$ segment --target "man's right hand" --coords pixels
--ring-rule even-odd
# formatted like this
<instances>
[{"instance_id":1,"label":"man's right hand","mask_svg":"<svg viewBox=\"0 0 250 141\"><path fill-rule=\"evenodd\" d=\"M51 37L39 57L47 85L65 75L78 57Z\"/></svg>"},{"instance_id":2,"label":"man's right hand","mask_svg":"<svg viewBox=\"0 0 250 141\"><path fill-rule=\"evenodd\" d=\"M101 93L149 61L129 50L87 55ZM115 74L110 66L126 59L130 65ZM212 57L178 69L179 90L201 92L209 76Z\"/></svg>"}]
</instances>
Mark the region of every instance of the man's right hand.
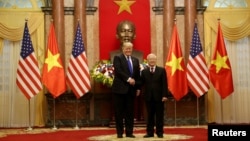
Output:
<instances>
[{"instance_id":1,"label":"man's right hand","mask_svg":"<svg viewBox=\"0 0 250 141\"><path fill-rule=\"evenodd\" d=\"M133 86L134 84L135 86L135 81L132 77L131 79L129 79L128 83Z\"/></svg>"}]
</instances>

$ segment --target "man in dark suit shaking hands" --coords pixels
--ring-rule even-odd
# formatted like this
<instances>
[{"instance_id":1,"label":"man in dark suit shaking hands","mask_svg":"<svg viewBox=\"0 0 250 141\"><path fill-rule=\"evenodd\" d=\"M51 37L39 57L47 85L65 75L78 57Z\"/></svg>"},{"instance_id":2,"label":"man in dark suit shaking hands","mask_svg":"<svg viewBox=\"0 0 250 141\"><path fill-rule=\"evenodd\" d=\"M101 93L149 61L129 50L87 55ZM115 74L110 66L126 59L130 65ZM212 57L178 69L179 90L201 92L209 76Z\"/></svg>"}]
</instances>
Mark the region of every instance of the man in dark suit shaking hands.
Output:
<instances>
[{"instance_id":1,"label":"man in dark suit shaking hands","mask_svg":"<svg viewBox=\"0 0 250 141\"><path fill-rule=\"evenodd\" d=\"M145 138L154 137L154 132L159 138L163 138L163 134L164 130L163 131L164 123L164 101L166 101L167 100L168 90L167 82L166 73L165 69L156 65L157 58L155 54L150 54L147 56L147 60L149 67L141 71L141 81L143 85L143 91L147 113L147 123L146 130L147 134L143 137ZM156 130L154 130L154 126L156 126Z\"/></svg>"},{"instance_id":2,"label":"man in dark suit shaking hands","mask_svg":"<svg viewBox=\"0 0 250 141\"><path fill-rule=\"evenodd\" d=\"M134 100L136 96L140 94L138 81L140 78L140 67L139 60L131 55L133 50L133 44L130 42L123 42L122 47L122 52L120 55L114 56L113 62L114 70L114 74L115 74L113 83L112 87L112 91L114 95L114 107L116 127L117 136L118 138L122 138L123 137L124 129L124 124L123 124L125 121L125 133L126 137L135 138L133 134L134 122Z\"/></svg>"}]
</instances>

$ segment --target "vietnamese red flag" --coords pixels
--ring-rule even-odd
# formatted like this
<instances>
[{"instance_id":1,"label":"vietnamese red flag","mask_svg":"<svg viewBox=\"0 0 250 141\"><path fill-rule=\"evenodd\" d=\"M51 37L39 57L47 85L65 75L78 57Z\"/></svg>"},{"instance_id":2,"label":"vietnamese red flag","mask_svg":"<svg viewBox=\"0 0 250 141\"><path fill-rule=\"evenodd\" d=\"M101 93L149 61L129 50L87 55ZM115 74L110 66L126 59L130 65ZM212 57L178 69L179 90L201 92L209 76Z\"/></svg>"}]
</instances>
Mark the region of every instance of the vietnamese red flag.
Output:
<instances>
[{"instance_id":1,"label":"vietnamese red flag","mask_svg":"<svg viewBox=\"0 0 250 141\"><path fill-rule=\"evenodd\" d=\"M110 52L115 50L119 50L120 48L120 43L118 39L116 37L116 28L119 22L124 20L128 20L133 22L135 24L136 32L135 30L136 37L133 42L134 46L134 49L138 50L142 52L143 52L144 59L146 55L150 53L151 47L151 43L150 39L151 34L150 29L150 12L151 8L149 2L149 0L100 0L99 3L99 23L100 39L99 37L100 45L100 59L110 59Z\"/></svg>"},{"instance_id":2,"label":"vietnamese red flag","mask_svg":"<svg viewBox=\"0 0 250 141\"><path fill-rule=\"evenodd\" d=\"M188 88L186 72L186 67L184 61L184 57L183 59L182 52L179 37L177 30L176 24L174 24L171 40L170 45L169 51L166 62L165 67L167 75L168 85L169 90L174 97L177 101L181 99L183 97L188 93Z\"/></svg>"},{"instance_id":3,"label":"vietnamese red flag","mask_svg":"<svg viewBox=\"0 0 250 141\"><path fill-rule=\"evenodd\" d=\"M45 60L43 68L42 81L48 90L53 96L55 98L57 97L66 91L66 81L64 69L58 48L55 32L54 28L53 23L51 23L50 28L48 40L47 52L46 53Z\"/></svg>"},{"instance_id":4,"label":"vietnamese red flag","mask_svg":"<svg viewBox=\"0 0 250 141\"><path fill-rule=\"evenodd\" d=\"M209 70L210 80L212 83L214 87L221 97L223 99L230 95L234 90L233 82L231 65L228 57L224 41L223 34L221 29L220 22L218 24L218 29L217 38L215 46L215 49L212 58L211 64Z\"/></svg>"}]
</instances>

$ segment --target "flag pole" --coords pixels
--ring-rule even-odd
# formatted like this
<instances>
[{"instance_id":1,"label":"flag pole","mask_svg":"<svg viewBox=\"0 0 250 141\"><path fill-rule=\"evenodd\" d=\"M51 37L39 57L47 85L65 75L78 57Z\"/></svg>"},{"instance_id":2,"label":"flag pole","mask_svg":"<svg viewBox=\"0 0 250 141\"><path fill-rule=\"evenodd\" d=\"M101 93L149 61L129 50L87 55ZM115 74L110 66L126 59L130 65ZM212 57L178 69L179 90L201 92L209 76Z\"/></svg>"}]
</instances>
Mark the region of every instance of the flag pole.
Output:
<instances>
[{"instance_id":1,"label":"flag pole","mask_svg":"<svg viewBox=\"0 0 250 141\"><path fill-rule=\"evenodd\" d=\"M174 110L175 108L175 127L176 125L176 100L174 98L174 103L175 101L174 105L175 104L174 108L175 106Z\"/></svg>"},{"instance_id":2,"label":"flag pole","mask_svg":"<svg viewBox=\"0 0 250 141\"><path fill-rule=\"evenodd\" d=\"M57 128L55 124L55 99L54 97L53 104L54 111L53 118L53 125L52 129L54 130L58 129Z\"/></svg>"},{"instance_id":3,"label":"flag pole","mask_svg":"<svg viewBox=\"0 0 250 141\"><path fill-rule=\"evenodd\" d=\"M31 116L30 111L30 99L28 100L29 112L29 126L26 130L26 131L30 131L33 130L31 126L31 121L30 114Z\"/></svg>"},{"instance_id":4,"label":"flag pole","mask_svg":"<svg viewBox=\"0 0 250 141\"><path fill-rule=\"evenodd\" d=\"M78 115L77 117L78 111L78 99L76 97L76 124L74 128L75 129L79 129L78 122Z\"/></svg>"},{"instance_id":5,"label":"flag pole","mask_svg":"<svg viewBox=\"0 0 250 141\"><path fill-rule=\"evenodd\" d=\"M222 124L224 124L223 119L223 102L221 98L221 120Z\"/></svg>"},{"instance_id":6,"label":"flag pole","mask_svg":"<svg viewBox=\"0 0 250 141\"><path fill-rule=\"evenodd\" d=\"M199 126L199 98L197 96L197 126Z\"/></svg>"}]
</instances>

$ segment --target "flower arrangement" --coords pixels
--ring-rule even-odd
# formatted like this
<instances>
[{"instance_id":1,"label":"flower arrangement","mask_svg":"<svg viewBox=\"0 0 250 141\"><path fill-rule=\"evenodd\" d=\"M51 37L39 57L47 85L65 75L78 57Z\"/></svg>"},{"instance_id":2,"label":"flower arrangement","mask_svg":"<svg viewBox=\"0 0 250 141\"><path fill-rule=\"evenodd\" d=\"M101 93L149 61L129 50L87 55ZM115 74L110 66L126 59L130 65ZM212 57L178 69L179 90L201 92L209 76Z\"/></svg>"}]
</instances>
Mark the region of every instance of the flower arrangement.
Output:
<instances>
[{"instance_id":1,"label":"flower arrangement","mask_svg":"<svg viewBox=\"0 0 250 141\"><path fill-rule=\"evenodd\" d=\"M113 65L110 60L102 60L98 62L97 63L90 72L91 77L97 82L99 82L108 87L111 87L113 83L114 75L114 69ZM141 71L147 67L147 63L145 59L140 65L140 69Z\"/></svg>"}]
</instances>

